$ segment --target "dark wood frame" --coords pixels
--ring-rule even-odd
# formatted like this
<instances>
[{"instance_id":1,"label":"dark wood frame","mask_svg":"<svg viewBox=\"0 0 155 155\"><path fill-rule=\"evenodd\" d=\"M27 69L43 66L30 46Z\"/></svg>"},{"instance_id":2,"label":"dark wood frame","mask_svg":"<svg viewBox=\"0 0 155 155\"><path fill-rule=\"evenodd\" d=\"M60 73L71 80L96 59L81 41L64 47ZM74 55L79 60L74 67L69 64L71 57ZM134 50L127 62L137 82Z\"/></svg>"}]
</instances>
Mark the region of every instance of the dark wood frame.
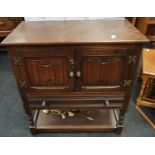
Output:
<instances>
[{"instance_id":1,"label":"dark wood frame","mask_svg":"<svg viewBox=\"0 0 155 155\"><path fill-rule=\"evenodd\" d=\"M10 60L11 60L18 86L23 102L24 108L30 123L30 128L32 133L44 131L75 131L89 131L115 131L119 133L121 133L121 132L123 128L123 122L126 114L131 93L136 73L136 69L141 51L142 46L140 45L135 45L132 50L133 50L132 55L136 56L137 59L135 64L127 64L131 67L130 69L130 73L128 78L132 81L130 86L122 86L123 90L121 94L116 91L111 91L111 93L107 92L101 93L101 95L99 95L99 93L96 89L97 94L93 97L94 93L81 92L77 93L70 93L71 97L70 95L69 97L67 92L63 93L54 93L46 91L46 95L44 94L42 90L36 91L29 91L28 87L22 87L19 82L19 81L26 80L27 82L27 79L22 79L28 77L26 76L21 77L21 72L24 76L25 73L23 71L23 66L16 66L14 62L14 57L21 57L22 53L22 52L21 48L17 46L9 47L8 48ZM33 116L31 110L34 109L38 110L39 109L47 109L51 107L52 108L59 108L57 109L67 108L74 109L82 107L85 109L115 109L112 115L114 115L109 118L114 117L115 119L115 125L114 127L114 123L111 128L104 127L101 123L101 128L98 126L93 126L91 130L91 126L86 128L82 125L77 129L76 130L74 125L69 128L58 128L57 126L49 128L50 127L39 128L36 126L35 122L37 122L38 115L38 111L33 118ZM111 49L115 47L119 48L124 47L133 47L132 45L93 45L89 46L83 45L80 45L76 46L72 46L71 49L75 49L76 54L80 52L75 48L79 49L84 46L85 47L93 48L95 47L99 48L100 47L105 48L106 46ZM42 101L45 101L44 100L48 101L46 106L42 106ZM110 105L108 105L104 104L109 97ZM22 47L23 51L27 51L27 47ZM44 49L47 47L43 46L42 46L38 48L40 49ZM54 47L50 46L46 46L51 49ZM40 56L38 57L42 56L36 53L35 56ZM31 52L27 53L27 54L33 56L33 54L31 55ZM67 97L63 99L63 94ZM19 56L18 48L21 54ZM46 53L44 53L44 56L46 56ZM108 57L111 57L110 53ZM81 84L75 84L79 86ZM112 96L114 96L114 100L113 98L112 100ZM118 98L118 101L115 99L116 98ZM17 52L14 51L15 48ZM87 101L87 104L84 102ZM61 48L61 46L57 47ZM129 54L128 59L130 56ZM64 48L63 45L62 48ZM47 54L49 54L48 51ZM103 102L103 104L100 103ZM98 98L97 96L98 93ZM64 106L67 105L69 106ZM62 122L63 124L63 119Z\"/></svg>"},{"instance_id":2,"label":"dark wood frame","mask_svg":"<svg viewBox=\"0 0 155 155\"><path fill-rule=\"evenodd\" d=\"M29 121L29 127L33 135L34 133L45 131L116 131L117 133L121 133L125 116L127 111L130 97L135 78L140 55L142 50L143 44L148 41L140 32L136 31L128 21L117 21L106 23L102 21L89 21L85 22L81 21L68 21L67 30L65 27L62 31L62 22L47 22L52 26L58 23L57 27L46 27L46 35L42 36L40 29L44 32L45 25L41 23L37 23L33 22L34 26L32 33L28 33L29 39L22 43L18 43L19 39L18 30L27 22L24 22L14 31L12 35L5 39L2 44L7 46L9 57L12 64L18 87L22 99L25 112ZM68 122L55 118L53 121L48 114L43 116L40 110L49 108L64 109L90 109L94 111L95 115L98 119L91 123L78 117ZM115 31L113 25L118 24L118 32L123 29L127 29L130 31L124 31L127 33L118 34L119 37L113 40L106 36L111 36L111 31ZM52 80L47 69L40 66L57 66L56 69L50 68L50 72L54 70L55 79L59 78L60 81ZM107 32L110 35L101 35L103 24L107 27ZM95 74L92 74L92 79L90 80L88 76L84 75L85 70L92 73L92 69ZM61 65L60 66L52 60L57 57ZM61 34L68 32L70 35L65 37ZM30 75L30 73L37 79L33 81ZM32 36L33 31L35 31L35 41ZM74 29L73 26L76 28L76 23L81 29ZM60 77L60 72L64 78L61 82ZM101 72L95 73L96 69L101 69ZM37 78L40 72L44 72L39 76L43 78ZM54 39L50 37L51 34L55 35ZM72 31L67 31L70 25ZM81 39L77 38L77 30L79 31L78 35ZM108 75L107 77L100 74L104 71L104 75ZM56 31L59 31L60 35L56 35ZM35 115L34 116L32 110L36 110ZM62 33L58 30L61 26ZM63 37L64 41L63 42L59 42ZM25 25L22 31L25 33ZM31 66L34 72L29 70ZM39 68L35 69L35 64ZM67 84L63 81L69 81ZM69 75L65 76L64 77L64 73ZM45 80L46 84L42 85ZM42 24L41 28L38 24ZM27 31L23 37L27 35ZM92 68L88 66L92 64ZM67 70L67 72L63 72L63 70ZM84 86L88 88L83 89ZM39 29L35 28L39 26ZM53 82L52 86L50 82ZM103 116L105 119L101 119Z\"/></svg>"}]
</instances>

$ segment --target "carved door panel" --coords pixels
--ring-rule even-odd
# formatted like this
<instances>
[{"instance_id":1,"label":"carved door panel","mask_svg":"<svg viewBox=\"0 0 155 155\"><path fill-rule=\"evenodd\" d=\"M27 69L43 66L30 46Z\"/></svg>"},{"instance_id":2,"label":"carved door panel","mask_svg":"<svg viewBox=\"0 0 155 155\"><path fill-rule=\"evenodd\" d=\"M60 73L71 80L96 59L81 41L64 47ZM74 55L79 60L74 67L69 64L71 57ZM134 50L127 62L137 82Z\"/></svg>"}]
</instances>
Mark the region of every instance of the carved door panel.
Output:
<instances>
[{"instance_id":1,"label":"carved door panel","mask_svg":"<svg viewBox=\"0 0 155 155\"><path fill-rule=\"evenodd\" d=\"M45 58L28 58L26 61L28 72L32 86L37 87L37 86L52 87L58 87L67 86L69 81L68 80L68 74L67 67L68 69L67 62L67 61L65 57L61 56L57 57Z\"/></svg>"},{"instance_id":2,"label":"carved door panel","mask_svg":"<svg viewBox=\"0 0 155 155\"><path fill-rule=\"evenodd\" d=\"M76 74L78 80L77 85L77 89L80 91L120 91L124 89L124 81L129 79L128 78L128 74L130 69L128 62L128 53L129 51L125 49L97 49L91 50L93 49L81 49L79 53L78 59L79 61L78 70Z\"/></svg>"},{"instance_id":3,"label":"carved door panel","mask_svg":"<svg viewBox=\"0 0 155 155\"><path fill-rule=\"evenodd\" d=\"M18 57L22 60L22 64L17 66L16 65L16 69L19 73L21 69L22 74L18 76L21 82L26 81L26 86L25 90L27 90L30 92L43 92L41 93L54 92L73 91L74 89L74 78L71 72L73 72L73 68L72 64L74 60L73 53L73 51L69 49L70 50L62 49L56 49L52 48L52 49L47 48L46 50L45 46L41 51L35 50L34 49L30 50L26 50L26 52L21 50L18 53Z\"/></svg>"}]
</instances>

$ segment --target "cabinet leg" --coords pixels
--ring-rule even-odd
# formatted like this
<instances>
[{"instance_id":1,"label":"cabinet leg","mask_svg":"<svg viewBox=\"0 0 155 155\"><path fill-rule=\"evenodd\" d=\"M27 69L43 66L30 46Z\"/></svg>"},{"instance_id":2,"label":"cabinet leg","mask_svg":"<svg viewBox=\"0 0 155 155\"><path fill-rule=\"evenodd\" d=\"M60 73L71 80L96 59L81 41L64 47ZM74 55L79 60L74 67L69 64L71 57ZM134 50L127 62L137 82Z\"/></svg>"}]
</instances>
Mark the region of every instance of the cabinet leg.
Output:
<instances>
[{"instance_id":1,"label":"cabinet leg","mask_svg":"<svg viewBox=\"0 0 155 155\"><path fill-rule=\"evenodd\" d=\"M120 111L119 117L117 123L117 127L116 132L117 134L121 134L122 133L124 120L125 114L123 111Z\"/></svg>"},{"instance_id":2,"label":"cabinet leg","mask_svg":"<svg viewBox=\"0 0 155 155\"><path fill-rule=\"evenodd\" d=\"M121 135L123 128L124 127L118 127L116 130L116 134Z\"/></svg>"},{"instance_id":3,"label":"cabinet leg","mask_svg":"<svg viewBox=\"0 0 155 155\"><path fill-rule=\"evenodd\" d=\"M36 133L35 127L35 123L33 117L32 112L29 106L28 107L28 102L23 102L24 107L25 111L29 124L29 128L32 135L35 135Z\"/></svg>"}]
</instances>

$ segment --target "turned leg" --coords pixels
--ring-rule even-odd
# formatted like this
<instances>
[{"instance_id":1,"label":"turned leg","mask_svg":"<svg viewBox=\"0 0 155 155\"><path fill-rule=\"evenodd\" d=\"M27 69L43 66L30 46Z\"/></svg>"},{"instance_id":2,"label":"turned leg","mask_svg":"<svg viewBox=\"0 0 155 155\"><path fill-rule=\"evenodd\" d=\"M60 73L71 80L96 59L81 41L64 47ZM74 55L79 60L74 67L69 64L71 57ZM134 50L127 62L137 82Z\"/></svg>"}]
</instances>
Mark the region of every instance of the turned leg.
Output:
<instances>
[{"instance_id":1,"label":"turned leg","mask_svg":"<svg viewBox=\"0 0 155 155\"><path fill-rule=\"evenodd\" d=\"M35 133L35 125L32 114L28 113L29 114L26 113L27 118L29 123L29 128L32 135L36 134ZM26 112L27 112L27 111L26 110Z\"/></svg>"},{"instance_id":2,"label":"turned leg","mask_svg":"<svg viewBox=\"0 0 155 155\"><path fill-rule=\"evenodd\" d=\"M28 104L26 103L28 102L23 102L24 109L29 123L29 128L32 135L36 134L35 129L35 124L31 110Z\"/></svg>"},{"instance_id":3,"label":"turned leg","mask_svg":"<svg viewBox=\"0 0 155 155\"><path fill-rule=\"evenodd\" d=\"M36 132L35 128L33 128L29 127L30 131L32 135L36 135L37 132Z\"/></svg>"},{"instance_id":4,"label":"turned leg","mask_svg":"<svg viewBox=\"0 0 155 155\"><path fill-rule=\"evenodd\" d=\"M123 129L123 125L125 116L125 113L121 110L120 109L119 119L118 117L117 126L116 133L119 134L121 134Z\"/></svg>"}]
</instances>

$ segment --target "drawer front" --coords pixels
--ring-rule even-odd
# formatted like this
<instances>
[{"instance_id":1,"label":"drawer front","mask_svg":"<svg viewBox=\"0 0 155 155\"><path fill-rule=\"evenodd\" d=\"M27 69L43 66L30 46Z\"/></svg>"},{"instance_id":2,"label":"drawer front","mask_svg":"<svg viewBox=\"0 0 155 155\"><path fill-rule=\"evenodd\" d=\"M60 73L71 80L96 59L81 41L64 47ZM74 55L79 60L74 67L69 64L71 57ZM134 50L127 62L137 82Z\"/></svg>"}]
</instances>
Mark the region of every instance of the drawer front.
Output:
<instances>
[{"instance_id":1,"label":"drawer front","mask_svg":"<svg viewBox=\"0 0 155 155\"><path fill-rule=\"evenodd\" d=\"M71 74L73 69L72 67L73 55L73 51L69 49L55 48L51 48L46 47L42 48L28 48L24 49L22 48L14 51L14 53L11 57L15 72L16 76L20 89L27 92L41 92L39 93L46 92L73 91L74 89L74 76L73 78Z\"/></svg>"}]
</instances>

